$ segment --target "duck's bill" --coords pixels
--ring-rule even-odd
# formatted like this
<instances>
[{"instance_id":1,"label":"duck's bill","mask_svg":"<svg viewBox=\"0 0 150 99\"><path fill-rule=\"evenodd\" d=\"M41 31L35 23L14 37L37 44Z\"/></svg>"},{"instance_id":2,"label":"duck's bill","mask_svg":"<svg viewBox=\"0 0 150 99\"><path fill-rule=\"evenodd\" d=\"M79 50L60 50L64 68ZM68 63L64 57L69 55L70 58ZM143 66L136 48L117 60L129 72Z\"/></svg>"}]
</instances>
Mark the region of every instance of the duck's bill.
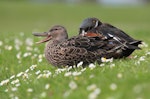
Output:
<instances>
[{"instance_id":1,"label":"duck's bill","mask_svg":"<svg viewBox=\"0 0 150 99\"><path fill-rule=\"evenodd\" d=\"M50 34L49 36L47 32L43 32L45 33L33 33L34 37L35 36L47 37L42 40L38 42L35 42L38 44L43 43L48 41L52 38Z\"/></svg>"},{"instance_id":2,"label":"duck's bill","mask_svg":"<svg viewBox=\"0 0 150 99\"><path fill-rule=\"evenodd\" d=\"M34 36L40 36L44 37L48 36L48 33L46 32L42 32L44 33L33 33Z\"/></svg>"}]
</instances>

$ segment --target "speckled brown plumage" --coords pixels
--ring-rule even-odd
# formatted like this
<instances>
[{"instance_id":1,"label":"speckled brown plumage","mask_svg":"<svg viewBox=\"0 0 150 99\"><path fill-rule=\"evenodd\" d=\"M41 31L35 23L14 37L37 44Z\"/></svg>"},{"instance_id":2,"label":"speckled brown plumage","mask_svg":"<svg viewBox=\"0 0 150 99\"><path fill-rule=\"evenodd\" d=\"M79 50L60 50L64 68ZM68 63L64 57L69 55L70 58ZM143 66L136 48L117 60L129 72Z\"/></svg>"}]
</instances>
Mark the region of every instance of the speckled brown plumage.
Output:
<instances>
[{"instance_id":1,"label":"speckled brown plumage","mask_svg":"<svg viewBox=\"0 0 150 99\"><path fill-rule=\"evenodd\" d=\"M45 39L37 43L41 43L49 41L46 46L45 51L45 56L49 63L55 66L61 67L62 66L71 66L76 65L81 61L83 61L84 65L88 65L89 63L93 63L96 61L100 62L101 57L106 56L111 53L113 53L110 51L111 52L106 52L109 50L105 50L106 47L107 49L108 40L103 37L99 36L90 37L84 36L75 36L69 39L68 40L68 35L66 29L62 26L59 25L52 27L49 32L44 32L43 34L35 33L33 34L36 36L48 36Z\"/></svg>"}]
</instances>

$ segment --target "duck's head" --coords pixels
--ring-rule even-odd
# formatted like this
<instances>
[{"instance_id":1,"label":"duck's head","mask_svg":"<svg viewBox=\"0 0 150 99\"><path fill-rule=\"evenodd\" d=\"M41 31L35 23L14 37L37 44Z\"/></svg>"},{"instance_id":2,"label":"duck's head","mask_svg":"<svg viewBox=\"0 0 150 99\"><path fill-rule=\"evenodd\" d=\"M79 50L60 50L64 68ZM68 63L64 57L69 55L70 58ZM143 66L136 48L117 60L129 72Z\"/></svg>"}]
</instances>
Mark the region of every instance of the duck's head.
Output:
<instances>
[{"instance_id":1,"label":"duck's head","mask_svg":"<svg viewBox=\"0 0 150 99\"><path fill-rule=\"evenodd\" d=\"M66 28L60 25L56 25L52 27L48 32L38 33L33 33L34 36L39 36L46 37L46 38L36 43L41 43L48 42L50 40L55 40L62 41L68 38L67 30L65 29Z\"/></svg>"},{"instance_id":2,"label":"duck's head","mask_svg":"<svg viewBox=\"0 0 150 99\"><path fill-rule=\"evenodd\" d=\"M79 28L80 30L79 29L79 34L82 35L86 34L86 32L91 30L92 29L96 28L100 25L102 24L98 18L93 18L95 17L91 18L87 18L83 20Z\"/></svg>"}]
</instances>

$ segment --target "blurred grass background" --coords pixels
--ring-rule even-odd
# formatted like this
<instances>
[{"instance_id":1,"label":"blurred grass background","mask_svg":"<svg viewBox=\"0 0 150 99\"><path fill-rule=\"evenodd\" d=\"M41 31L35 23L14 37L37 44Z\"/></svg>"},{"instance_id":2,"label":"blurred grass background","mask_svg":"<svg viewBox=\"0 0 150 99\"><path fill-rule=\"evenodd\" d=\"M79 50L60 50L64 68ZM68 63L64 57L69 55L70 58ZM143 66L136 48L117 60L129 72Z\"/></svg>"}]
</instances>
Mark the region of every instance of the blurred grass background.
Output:
<instances>
[{"instance_id":1,"label":"blurred grass background","mask_svg":"<svg viewBox=\"0 0 150 99\"><path fill-rule=\"evenodd\" d=\"M150 7L149 5L141 6L122 6L124 7L119 6L115 7L116 6L105 6L97 4L91 3L74 4L54 3L43 3L23 2L1 2L0 5L0 34L7 33L11 34L12 33L16 35L20 32L24 32L28 35L31 36L30 34L34 31L46 31L52 26L56 24L60 24L65 26L68 29L69 35L76 35L78 32L78 28L83 19L89 17L95 17L99 18L103 22L107 22L118 27L122 29L128 33L134 36L139 35L141 36L148 35L150 23L150 12L149 14Z\"/></svg>"}]
</instances>

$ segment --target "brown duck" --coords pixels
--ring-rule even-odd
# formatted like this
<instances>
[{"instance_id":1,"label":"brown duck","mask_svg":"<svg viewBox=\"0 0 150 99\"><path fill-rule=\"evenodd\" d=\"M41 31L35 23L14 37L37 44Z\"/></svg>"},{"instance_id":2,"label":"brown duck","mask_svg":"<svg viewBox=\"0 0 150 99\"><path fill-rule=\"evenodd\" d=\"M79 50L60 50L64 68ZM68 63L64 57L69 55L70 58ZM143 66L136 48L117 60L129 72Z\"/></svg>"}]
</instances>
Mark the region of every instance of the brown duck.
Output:
<instances>
[{"instance_id":1,"label":"brown duck","mask_svg":"<svg viewBox=\"0 0 150 99\"><path fill-rule=\"evenodd\" d=\"M48 32L40 33L33 33L34 36L45 36L46 38L36 43L41 43L48 42L45 49L45 56L49 63L55 66L61 67L64 66L71 66L76 65L81 61L83 61L83 66L93 63L97 61L99 62L101 61L101 57L103 57L111 55L111 53L114 53L111 50L109 51L104 48L109 48L107 47L108 41L109 40L100 35L98 36L89 37L85 36L75 36L71 38L68 39L68 36L67 31L63 26L57 25L55 26L53 26Z\"/></svg>"}]
</instances>

